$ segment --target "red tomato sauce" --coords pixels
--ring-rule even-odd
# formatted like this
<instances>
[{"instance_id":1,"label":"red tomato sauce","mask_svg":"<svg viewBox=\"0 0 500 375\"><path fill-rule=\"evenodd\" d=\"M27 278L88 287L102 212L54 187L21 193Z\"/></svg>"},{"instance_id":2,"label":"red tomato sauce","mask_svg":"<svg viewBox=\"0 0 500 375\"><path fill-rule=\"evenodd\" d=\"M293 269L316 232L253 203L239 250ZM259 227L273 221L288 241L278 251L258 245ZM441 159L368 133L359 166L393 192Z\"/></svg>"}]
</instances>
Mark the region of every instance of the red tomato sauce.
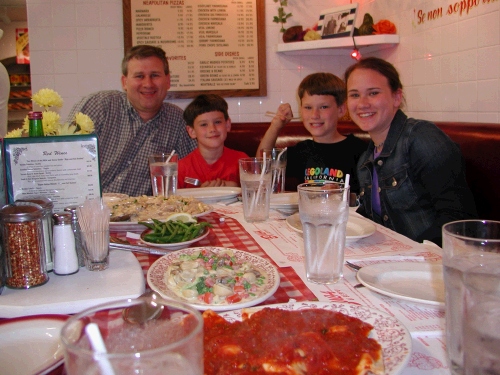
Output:
<instances>
[{"instance_id":1,"label":"red tomato sauce","mask_svg":"<svg viewBox=\"0 0 500 375\"><path fill-rule=\"evenodd\" d=\"M367 353L376 361L381 358L381 346L373 339L367 337L373 327L356 318L335 312L318 309L311 309L296 311L288 311L277 309L266 308L255 313L249 318L243 314L243 321L230 323L213 312L204 314L204 363L206 375L244 375L269 374L265 370L266 366L273 366L273 375L295 374L287 365L301 363L307 369L306 373L318 375L335 374L353 375L357 374L356 367L359 363L363 353Z\"/></svg>"}]
</instances>

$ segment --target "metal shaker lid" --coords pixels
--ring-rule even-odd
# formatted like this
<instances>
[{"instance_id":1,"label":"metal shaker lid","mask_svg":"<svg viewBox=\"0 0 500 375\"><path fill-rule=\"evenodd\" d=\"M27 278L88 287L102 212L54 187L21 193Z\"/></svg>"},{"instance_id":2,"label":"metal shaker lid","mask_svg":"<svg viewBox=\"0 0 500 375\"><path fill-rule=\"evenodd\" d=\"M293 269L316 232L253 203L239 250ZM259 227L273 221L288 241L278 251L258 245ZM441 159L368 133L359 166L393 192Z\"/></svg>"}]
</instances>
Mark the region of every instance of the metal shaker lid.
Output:
<instances>
[{"instance_id":1,"label":"metal shaker lid","mask_svg":"<svg viewBox=\"0 0 500 375\"><path fill-rule=\"evenodd\" d=\"M72 214L68 212L59 212L52 215L54 221L54 225L58 225L71 224L72 222Z\"/></svg>"},{"instance_id":2,"label":"metal shaker lid","mask_svg":"<svg viewBox=\"0 0 500 375\"><path fill-rule=\"evenodd\" d=\"M31 221L43 217L43 210L41 206L37 204L25 203L26 204L19 205L11 204L3 206L0 210L0 219L6 222L22 222Z\"/></svg>"}]
</instances>

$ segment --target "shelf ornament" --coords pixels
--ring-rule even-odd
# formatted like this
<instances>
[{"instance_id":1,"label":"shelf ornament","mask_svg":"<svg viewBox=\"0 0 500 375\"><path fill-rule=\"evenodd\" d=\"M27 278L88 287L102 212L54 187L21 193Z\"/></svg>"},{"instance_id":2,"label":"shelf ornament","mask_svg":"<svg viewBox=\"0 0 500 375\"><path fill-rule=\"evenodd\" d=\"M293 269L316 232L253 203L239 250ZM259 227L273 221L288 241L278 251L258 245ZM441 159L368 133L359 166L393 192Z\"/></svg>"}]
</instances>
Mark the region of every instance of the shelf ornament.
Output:
<instances>
[{"instance_id":1,"label":"shelf ornament","mask_svg":"<svg viewBox=\"0 0 500 375\"><path fill-rule=\"evenodd\" d=\"M51 89L45 88L40 90L32 96L32 101L43 109L43 116L42 120L43 126L43 131L45 136L57 136L70 135L89 134L94 132L94 124L90 117L80 112L77 113L72 123L61 123L60 116L57 112L50 110L50 108L61 108L63 104L63 100L57 92ZM20 138L28 135L29 131L29 119L26 115L22 127L11 131L4 138Z\"/></svg>"}]
</instances>

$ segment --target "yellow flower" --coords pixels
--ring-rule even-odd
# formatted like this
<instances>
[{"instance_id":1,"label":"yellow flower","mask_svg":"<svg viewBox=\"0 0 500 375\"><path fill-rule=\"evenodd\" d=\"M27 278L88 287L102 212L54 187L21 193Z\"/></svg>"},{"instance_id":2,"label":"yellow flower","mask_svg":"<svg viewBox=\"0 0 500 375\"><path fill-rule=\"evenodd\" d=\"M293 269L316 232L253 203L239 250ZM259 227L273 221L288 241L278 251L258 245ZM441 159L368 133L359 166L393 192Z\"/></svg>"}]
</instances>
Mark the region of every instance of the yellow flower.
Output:
<instances>
[{"instance_id":1,"label":"yellow flower","mask_svg":"<svg viewBox=\"0 0 500 375\"><path fill-rule=\"evenodd\" d=\"M42 120L44 135L56 135L61 124L60 123L60 116L58 113L51 111L44 111Z\"/></svg>"},{"instance_id":2,"label":"yellow flower","mask_svg":"<svg viewBox=\"0 0 500 375\"><path fill-rule=\"evenodd\" d=\"M94 130L94 124L90 117L80 112L75 115L75 121L76 125L81 129L78 133L79 134L88 134L93 132Z\"/></svg>"},{"instance_id":3,"label":"yellow flower","mask_svg":"<svg viewBox=\"0 0 500 375\"><path fill-rule=\"evenodd\" d=\"M74 135L76 130L76 125L71 125L66 123L61 125L60 126L56 135L62 136L65 135Z\"/></svg>"},{"instance_id":4,"label":"yellow flower","mask_svg":"<svg viewBox=\"0 0 500 375\"><path fill-rule=\"evenodd\" d=\"M18 138L23 136L23 133L24 129L22 128L18 128L20 129L15 129L9 132L5 135L5 138Z\"/></svg>"},{"instance_id":5,"label":"yellow flower","mask_svg":"<svg viewBox=\"0 0 500 375\"><path fill-rule=\"evenodd\" d=\"M32 97L33 102L34 102L40 106L45 108L46 110L51 107L62 107L63 101L61 97L58 93L51 89L42 89L35 93Z\"/></svg>"}]
</instances>

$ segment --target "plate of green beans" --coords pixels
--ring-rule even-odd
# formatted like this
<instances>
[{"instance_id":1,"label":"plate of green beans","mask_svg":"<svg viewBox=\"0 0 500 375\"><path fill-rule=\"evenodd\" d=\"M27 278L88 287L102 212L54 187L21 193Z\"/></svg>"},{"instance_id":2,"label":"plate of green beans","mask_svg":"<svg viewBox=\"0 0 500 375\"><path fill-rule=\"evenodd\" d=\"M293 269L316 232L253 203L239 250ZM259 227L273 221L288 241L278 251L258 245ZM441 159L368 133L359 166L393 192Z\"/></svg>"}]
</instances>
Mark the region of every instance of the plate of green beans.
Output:
<instances>
[{"instance_id":1,"label":"plate of green beans","mask_svg":"<svg viewBox=\"0 0 500 375\"><path fill-rule=\"evenodd\" d=\"M148 245L163 248L169 250L179 250L206 237L209 233L210 223L204 221L186 222L176 220L160 221L153 218L152 222L140 222L139 224L145 225L148 228L141 233L141 241Z\"/></svg>"}]
</instances>

